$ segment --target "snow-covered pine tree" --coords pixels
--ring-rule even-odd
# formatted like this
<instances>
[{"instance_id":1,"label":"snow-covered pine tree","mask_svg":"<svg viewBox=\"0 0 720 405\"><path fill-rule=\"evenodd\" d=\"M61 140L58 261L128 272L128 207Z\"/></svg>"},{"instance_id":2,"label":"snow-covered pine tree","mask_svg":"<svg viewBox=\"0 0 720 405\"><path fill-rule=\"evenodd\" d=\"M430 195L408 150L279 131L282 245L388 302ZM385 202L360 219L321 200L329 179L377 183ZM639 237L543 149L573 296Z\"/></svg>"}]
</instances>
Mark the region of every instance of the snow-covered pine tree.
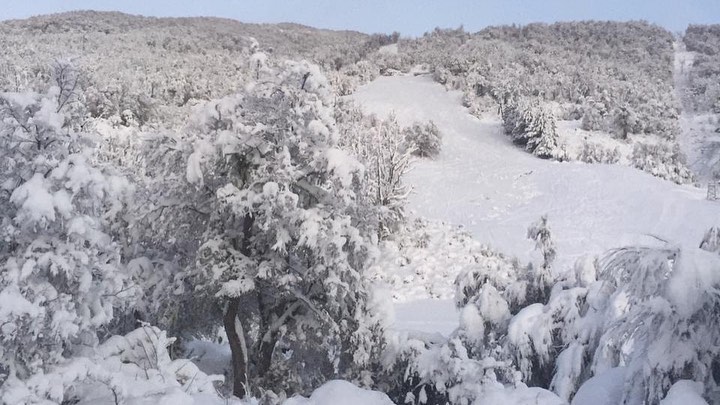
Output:
<instances>
[{"instance_id":1,"label":"snow-covered pine tree","mask_svg":"<svg viewBox=\"0 0 720 405\"><path fill-rule=\"evenodd\" d=\"M553 115L546 109L536 105L531 110L531 117L528 124L525 138L527 138L526 149L535 155L541 158L548 159L564 160L565 158L558 145L558 138L555 119Z\"/></svg>"},{"instance_id":2,"label":"snow-covered pine tree","mask_svg":"<svg viewBox=\"0 0 720 405\"><path fill-rule=\"evenodd\" d=\"M549 270L556 256L556 250L551 237L551 233L548 226L547 216L545 214L536 222L530 225L527 232L527 238L535 242L535 247L542 255L543 258L542 269Z\"/></svg>"},{"instance_id":3,"label":"snow-covered pine tree","mask_svg":"<svg viewBox=\"0 0 720 405\"><path fill-rule=\"evenodd\" d=\"M73 102L72 87L53 87L46 93L0 93L0 365L7 378L25 379L72 354L79 348L98 344L98 332L112 321L116 314L132 302L139 289L126 269L119 245L114 237L116 227L121 225L125 202L131 188L124 178L114 175L111 168L99 165L91 152L93 138L87 134L75 132L78 117L66 115L65 111ZM57 82L61 85L66 78L59 77Z\"/></svg>"},{"instance_id":4,"label":"snow-covered pine tree","mask_svg":"<svg viewBox=\"0 0 720 405\"><path fill-rule=\"evenodd\" d=\"M512 92L506 92L501 98L497 98L500 103L500 111L505 133L511 138L514 143L525 148L529 152L543 159L567 160L567 156L563 149L559 147L555 119L551 112L539 104L539 101L529 101L516 95Z\"/></svg>"}]
</instances>

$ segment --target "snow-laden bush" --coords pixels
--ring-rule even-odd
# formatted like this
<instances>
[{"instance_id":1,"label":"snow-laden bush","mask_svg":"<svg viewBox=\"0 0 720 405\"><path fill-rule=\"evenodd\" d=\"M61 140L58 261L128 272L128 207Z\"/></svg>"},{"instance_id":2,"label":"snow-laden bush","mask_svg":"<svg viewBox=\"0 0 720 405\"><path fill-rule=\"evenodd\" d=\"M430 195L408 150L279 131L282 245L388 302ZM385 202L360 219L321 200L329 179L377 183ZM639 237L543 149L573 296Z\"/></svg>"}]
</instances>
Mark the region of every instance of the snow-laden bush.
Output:
<instances>
[{"instance_id":1,"label":"snow-laden bush","mask_svg":"<svg viewBox=\"0 0 720 405\"><path fill-rule=\"evenodd\" d=\"M71 104L59 88L52 88L47 94L25 93L0 93L0 367L12 378L25 379L74 354L80 347L96 345L99 332L105 332L118 313L133 303L141 287L136 284L130 271L126 268L117 234L123 226L126 203L132 190L127 180L113 172L112 167L98 164L92 150L93 136L73 131L75 125L63 106Z\"/></svg>"},{"instance_id":2,"label":"snow-laden bush","mask_svg":"<svg viewBox=\"0 0 720 405\"><path fill-rule=\"evenodd\" d=\"M509 394L527 386L539 387L535 393L551 403L570 401L586 380L598 376L587 384L606 384L608 394L627 404L657 403L665 397L673 384L684 379L699 381L704 388L700 393L711 402L718 399L716 375L720 326L713 314L720 304L714 291L720 284L720 259L713 253L695 249L630 247L611 251L599 259L583 259L558 279L545 271L545 265L520 266L517 262L496 254L473 257L476 264L458 276L456 301L460 312L460 326L447 341L443 337L418 334L395 336L389 345L388 381L395 381L390 396L398 402L468 404L486 399L495 388ZM529 228L528 236L537 242L542 263L551 263L554 251L548 237L546 221L541 220ZM623 369L610 380L604 374ZM597 389L588 386L581 397ZM539 388L552 390L557 397Z\"/></svg>"},{"instance_id":3,"label":"snow-laden bush","mask_svg":"<svg viewBox=\"0 0 720 405\"><path fill-rule=\"evenodd\" d=\"M506 262L511 266L512 260L498 253L491 248L475 240L466 230L443 223L416 218L407 223L401 230L379 244L380 251L377 259L368 270L371 277L390 287L394 301L410 301L429 298L440 299L453 299L456 295L455 286L446 280L453 280L459 275L478 267L478 262L491 266L499 266Z\"/></svg>"},{"instance_id":4,"label":"snow-laden bush","mask_svg":"<svg viewBox=\"0 0 720 405\"><path fill-rule=\"evenodd\" d=\"M686 165L686 160L685 156L681 151L678 144L671 144L667 142L661 141L657 143L650 143L638 142L634 146L631 158L631 164L637 168L658 177L680 184L689 183L693 181L694 177L691 171Z\"/></svg>"},{"instance_id":5,"label":"snow-laden bush","mask_svg":"<svg viewBox=\"0 0 720 405\"><path fill-rule=\"evenodd\" d=\"M98 347L89 349L82 355L64 361L41 373L37 373L22 381L12 376L0 389L0 402L8 404L50 404L69 403L86 405L95 404L142 404L157 403L185 403L226 404L227 400L217 394L214 383L223 380L223 376L207 376L189 359L171 359L168 349L175 339L167 337L166 332L154 327L143 326L123 336L113 336Z\"/></svg>"},{"instance_id":6,"label":"snow-laden bush","mask_svg":"<svg viewBox=\"0 0 720 405\"><path fill-rule=\"evenodd\" d=\"M699 247L704 250L712 252L718 252L720 255L720 227L711 227L705 234L703 238Z\"/></svg>"},{"instance_id":7,"label":"snow-laden bush","mask_svg":"<svg viewBox=\"0 0 720 405\"><path fill-rule=\"evenodd\" d=\"M414 155L421 157L433 158L438 156L441 150L442 144L442 135L436 125L431 121L424 124L417 122L413 123L410 127L406 127L403 132L408 147L412 150Z\"/></svg>"},{"instance_id":8,"label":"snow-laden bush","mask_svg":"<svg viewBox=\"0 0 720 405\"><path fill-rule=\"evenodd\" d=\"M712 253L696 249L655 249L627 248L612 252L601 261L599 276L600 283L588 297L590 306L586 319L595 318L596 344L588 347L592 356L592 371L596 374L612 367L623 365L627 367L623 396L624 404L656 403L665 396L673 383L683 379L691 379L703 383L706 397L713 402L718 400L718 383L715 376L717 365L720 324L714 315L720 303L715 292L720 283L720 259Z\"/></svg>"},{"instance_id":9,"label":"snow-laden bush","mask_svg":"<svg viewBox=\"0 0 720 405\"><path fill-rule=\"evenodd\" d=\"M534 241L541 257L539 263L522 266L516 260L508 258L489 249L471 250L473 254L456 281L456 304L460 311L460 326L449 340L430 336L416 335L412 336L398 335L389 345L392 356L388 367L389 379L396 384L391 390L396 401L410 400L414 403L437 403L468 404L490 395L510 395L517 390L527 389L523 382L547 387L552 377L555 338L551 335L558 329L554 327L566 311L561 303L548 303L549 309L544 307L554 280L550 270L555 253L545 217L529 227L528 237ZM536 391L543 403L563 403L557 396L543 390Z\"/></svg>"},{"instance_id":10,"label":"snow-laden bush","mask_svg":"<svg viewBox=\"0 0 720 405\"><path fill-rule=\"evenodd\" d=\"M478 405L483 404L562 405L566 402L550 391L540 388L531 388L521 382L519 373L514 371L510 361L498 361L492 356L479 358L458 335L452 336L446 341L440 341L424 336L413 336L401 335L390 345L397 362L392 365L398 371L388 377L400 383L389 393L395 403L416 404L427 404ZM509 378L511 382L504 382Z\"/></svg>"},{"instance_id":11,"label":"snow-laden bush","mask_svg":"<svg viewBox=\"0 0 720 405\"><path fill-rule=\"evenodd\" d=\"M673 383L684 378L703 382L705 397L716 400L718 389L714 374L718 352L717 337L720 326L712 314L720 304L714 291L720 283L717 271L720 261L715 254L695 249L664 249L631 247L611 251L598 261L579 262L575 269L554 286L546 305L536 304L525 307L510 319L508 330L509 343L506 347L513 356L525 383L548 388L568 401L586 379L594 375L599 376L618 367L624 367L617 394L622 404L659 403Z\"/></svg>"},{"instance_id":12,"label":"snow-laden bush","mask_svg":"<svg viewBox=\"0 0 720 405\"><path fill-rule=\"evenodd\" d=\"M582 148L577 157L577 160L587 163L591 163L612 164L617 163L620 159L620 152L618 148L612 149L612 150L604 147L600 144L585 141Z\"/></svg>"},{"instance_id":13,"label":"snow-laden bush","mask_svg":"<svg viewBox=\"0 0 720 405\"><path fill-rule=\"evenodd\" d=\"M609 129L609 123L607 122L611 113L611 102L608 98L608 94L604 93L596 100L592 98L586 100L582 108L581 128L588 131L604 131Z\"/></svg>"},{"instance_id":14,"label":"snow-laden bush","mask_svg":"<svg viewBox=\"0 0 720 405\"><path fill-rule=\"evenodd\" d=\"M359 201L367 202L373 207L372 211L363 213L365 223L376 228L379 239L383 239L396 232L406 220L405 208L410 189L404 182L404 177L410 168L413 149L404 139L402 130L395 117L391 116L384 120L372 115L368 116L364 115L359 107L350 102L343 102L335 106L335 118L338 124L339 139L338 144L360 162L364 166L362 186L357 196Z\"/></svg>"}]
</instances>

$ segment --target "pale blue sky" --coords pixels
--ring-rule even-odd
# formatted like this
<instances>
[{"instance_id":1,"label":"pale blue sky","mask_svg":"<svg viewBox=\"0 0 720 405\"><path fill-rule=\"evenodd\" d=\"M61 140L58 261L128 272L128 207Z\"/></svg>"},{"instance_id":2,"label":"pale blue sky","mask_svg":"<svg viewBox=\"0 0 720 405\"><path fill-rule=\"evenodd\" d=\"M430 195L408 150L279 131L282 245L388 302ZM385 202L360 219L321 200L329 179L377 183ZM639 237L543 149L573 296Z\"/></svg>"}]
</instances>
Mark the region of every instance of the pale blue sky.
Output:
<instances>
[{"instance_id":1,"label":"pale blue sky","mask_svg":"<svg viewBox=\"0 0 720 405\"><path fill-rule=\"evenodd\" d=\"M489 25L517 23L522 24L539 21L548 22L586 19L607 20L633 20L642 19L662 25L674 31L684 30L688 23L720 23L720 0L468 0L212 0L1 0L0 20L30 17L34 15L81 9L110 10L153 16L218 16L232 18L247 22L295 22L322 28L351 29L366 32L389 32L396 30L405 35L418 35L435 27L456 27L463 24L467 30L474 31Z\"/></svg>"}]
</instances>

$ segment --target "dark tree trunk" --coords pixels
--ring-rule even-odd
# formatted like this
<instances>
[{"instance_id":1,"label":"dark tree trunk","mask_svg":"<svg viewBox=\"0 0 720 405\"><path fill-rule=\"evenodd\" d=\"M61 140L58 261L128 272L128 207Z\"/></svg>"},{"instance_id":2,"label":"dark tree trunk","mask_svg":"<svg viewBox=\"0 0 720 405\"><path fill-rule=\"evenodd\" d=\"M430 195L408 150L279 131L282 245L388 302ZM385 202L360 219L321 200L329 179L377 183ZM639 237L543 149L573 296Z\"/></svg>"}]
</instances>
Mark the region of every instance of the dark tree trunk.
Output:
<instances>
[{"instance_id":1,"label":"dark tree trunk","mask_svg":"<svg viewBox=\"0 0 720 405\"><path fill-rule=\"evenodd\" d=\"M257 372L259 377L264 377L270 369L272 364L272 358L276 344L277 344L278 336L277 332L272 332L274 333L270 333L270 338L266 341L261 341L257 355L258 355Z\"/></svg>"},{"instance_id":2,"label":"dark tree trunk","mask_svg":"<svg viewBox=\"0 0 720 405\"><path fill-rule=\"evenodd\" d=\"M259 311L260 325L258 340L255 347L255 352L257 356L257 373L260 378L264 377L270 369L272 364L272 357L278 337L277 331L271 331L272 324L275 312L273 306L278 303L269 302L275 299L268 296L260 292L257 296L257 302Z\"/></svg>"},{"instance_id":3,"label":"dark tree trunk","mask_svg":"<svg viewBox=\"0 0 720 405\"><path fill-rule=\"evenodd\" d=\"M231 351L233 374L233 394L239 398L244 398L248 392L248 372L249 358L248 347L245 333L240 316L240 305L241 301L238 297L230 299L223 319L223 323L228 339ZM250 257L250 240L252 227L255 219L249 214L243 218L242 225L243 236L241 240L236 240L240 246L237 246L243 255Z\"/></svg>"},{"instance_id":4,"label":"dark tree trunk","mask_svg":"<svg viewBox=\"0 0 720 405\"><path fill-rule=\"evenodd\" d=\"M243 330L237 330L236 323L240 324L238 317L239 313L240 301L238 298L232 298L229 303L223 318L224 327L226 332L231 350L233 374L233 394L241 399L245 397L247 393L247 383L248 379L247 372L248 361L247 354L247 347Z\"/></svg>"}]
</instances>

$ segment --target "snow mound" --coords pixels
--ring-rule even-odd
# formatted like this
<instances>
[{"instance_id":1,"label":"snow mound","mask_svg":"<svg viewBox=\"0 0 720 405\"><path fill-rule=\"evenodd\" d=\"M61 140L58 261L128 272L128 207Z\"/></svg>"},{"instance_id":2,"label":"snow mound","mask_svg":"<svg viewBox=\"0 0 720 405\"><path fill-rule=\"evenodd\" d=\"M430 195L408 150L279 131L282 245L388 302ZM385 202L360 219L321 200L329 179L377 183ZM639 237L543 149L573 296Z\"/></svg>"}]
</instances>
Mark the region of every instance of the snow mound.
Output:
<instances>
[{"instance_id":1,"label":"snow mound","mask_svg":"<svg viewBox=\"0 0 720 405\"><path fill-rule=\"evenodd\" d=\"M298 396L291 398L284 402L284 405L335 405L339 404L346 405L394 405L392 401L383 393L360 388L346 381L340 380L331 380L315 390L309 398L306 398Z\"/></svg>"},{"instance_id":2,"label":"snow mound","mask_svg":"<svg viewBox=\"0 0 720 405\"><path fill-rule=\"evenodd\" d=\"M521 386L513 389L489 389L484 397L475 402L476 405L565 405L567 403L551 392L537 387L525 387Z\"/></svg>"},{"instance_id":3,"label":"snow mound","mask_svg":"<svg viewBox=\"0 0 720 405\"><path fill-rule=\"evenodd\" d=\"M612 368L589 379L579 388L571 404L572 405L616 405L621 403L625 379L626 371L626 367Z\"/></svg>"},{"instance_id":4,"label":"snow mound","mask_svg":"<svg viewBox=\"0 0 720 405\"><path fill-rule=\"evenodd\" d=\"M660 402L660 405L708 405L708 402L703 399L701 395L703 391L703 385L697 382L686 380L680 380L671 387L665 399Z\"/></svg>"}]
</instances>

